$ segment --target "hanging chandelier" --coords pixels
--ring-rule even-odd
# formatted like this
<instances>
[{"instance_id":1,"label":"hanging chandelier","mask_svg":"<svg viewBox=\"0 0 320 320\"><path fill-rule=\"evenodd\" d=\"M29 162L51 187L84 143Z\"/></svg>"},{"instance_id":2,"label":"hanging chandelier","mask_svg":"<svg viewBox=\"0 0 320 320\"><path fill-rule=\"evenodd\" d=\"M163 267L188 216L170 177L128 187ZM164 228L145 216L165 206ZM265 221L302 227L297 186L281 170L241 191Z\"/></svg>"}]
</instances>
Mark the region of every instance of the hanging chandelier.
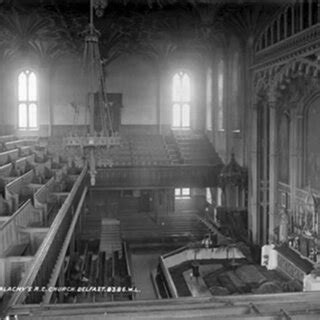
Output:
<instances>
[{"instance_id":1,"label":"hanging chandelier","mask_svg":"<svg viewBox=\"0 0 320 320\"><path fill-rule=\"evenodd\" d=\"M83 59L83 66L87 91L87 104L89 116L89 132L85 135L72 134L64 139L64 145L68 154L72 157L85 160L89 165L90 182L93 187L95 185L97 170L96 172L97 160L103 158L105 166L112 166L112 160L108 158L108 151L111 146L120 146L120 137L114 133L106 89L99 48L99 32L94 28L93 20L94 10L97 10L97 1L90 0L90 23L88 27L85 31L85 45ZM98 6L99 10L105 9L105 6Z\"/></svg>"}]
</instances>

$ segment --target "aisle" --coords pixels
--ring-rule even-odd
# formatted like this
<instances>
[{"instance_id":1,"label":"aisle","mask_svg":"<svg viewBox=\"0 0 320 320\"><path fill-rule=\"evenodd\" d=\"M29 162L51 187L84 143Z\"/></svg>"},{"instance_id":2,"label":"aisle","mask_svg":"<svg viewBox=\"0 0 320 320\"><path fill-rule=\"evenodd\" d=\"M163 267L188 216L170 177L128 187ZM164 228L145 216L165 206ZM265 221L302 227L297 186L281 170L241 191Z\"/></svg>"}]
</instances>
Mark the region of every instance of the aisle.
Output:
<instances>
[{"instance_id":1,"label":"aisle","mask_svg":"<svg viewBox=\"0 0 320 320\"><path fill-rule=\"evenodd\" d=\"M155 252L149 253L137 252L131 254L132 267L133 271L133 275L135 283L136 288L142 292L136 294L136 300L142 300L157 299L154 289L150 274L153 269L157 268L160 253L153 253Z\"/></svg>"}]
</instances>

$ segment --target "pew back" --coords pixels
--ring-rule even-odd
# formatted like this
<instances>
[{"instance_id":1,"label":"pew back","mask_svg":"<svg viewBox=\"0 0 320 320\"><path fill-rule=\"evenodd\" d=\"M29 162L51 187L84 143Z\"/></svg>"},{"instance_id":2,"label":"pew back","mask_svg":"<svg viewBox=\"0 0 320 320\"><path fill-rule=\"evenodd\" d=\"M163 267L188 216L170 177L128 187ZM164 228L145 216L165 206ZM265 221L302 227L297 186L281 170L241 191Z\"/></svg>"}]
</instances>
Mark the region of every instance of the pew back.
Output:
<instances>
[{"instance_id":1,"label":"pew back","mask_svg":"<svg viewBox=\"0 0 320 320\"><path fill-rule=\"evenodd\" d=\"M18 159L19 155L19 149L12 149L14 150L5 151L0 153L0 165L2 165L6 164L11 161Z\"/></svg>"},{"instance_id":2,"label":"pew back","mask_svg":"<svg viewBox=\"0 0 320 320\"><path fill-rule=\"evenodd\" d=\"M7 163L9 164L3 165L0 167L0 177L9 177L12 169L13 167L12 163Z\"/></svg>"},{"instance_id":3,"label":"pew back","mask_svg":"<svg viewBox=\"0 0 320 320\"><path fill-rule=\"evenodd\" d=\"M30 200L29 200L21 206L13 215L9 217L9 219L0 226L0 257L5 256L9 249L14 246L26 241L25 236L20 232L20 228L22 228L39 223L41 223L41 216L40 212L33 207Z\"/></svg>"}]
</instances>

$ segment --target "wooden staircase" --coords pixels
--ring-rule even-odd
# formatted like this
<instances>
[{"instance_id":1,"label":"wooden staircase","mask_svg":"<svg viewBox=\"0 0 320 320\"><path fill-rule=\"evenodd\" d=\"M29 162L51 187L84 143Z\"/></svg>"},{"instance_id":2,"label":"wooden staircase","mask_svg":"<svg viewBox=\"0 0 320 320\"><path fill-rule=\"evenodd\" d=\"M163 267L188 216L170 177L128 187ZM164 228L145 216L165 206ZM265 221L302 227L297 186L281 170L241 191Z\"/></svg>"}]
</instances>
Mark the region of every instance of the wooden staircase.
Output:
<instances>
[{"instance_id":1,"label":"wooden staircase","mask_svg":"<svg viewBox=\"0 0 320 320\"><path fill-rule=\"evenodd\" d=\"M122 257L122 243L120 229L120 221L116 219L113 219L105 218L101 220L101 227L100 248L99 252L105 252L107 257L113 256L113 252L117 251L119 252L119 256Z\"/></svg>"}]
</instances>

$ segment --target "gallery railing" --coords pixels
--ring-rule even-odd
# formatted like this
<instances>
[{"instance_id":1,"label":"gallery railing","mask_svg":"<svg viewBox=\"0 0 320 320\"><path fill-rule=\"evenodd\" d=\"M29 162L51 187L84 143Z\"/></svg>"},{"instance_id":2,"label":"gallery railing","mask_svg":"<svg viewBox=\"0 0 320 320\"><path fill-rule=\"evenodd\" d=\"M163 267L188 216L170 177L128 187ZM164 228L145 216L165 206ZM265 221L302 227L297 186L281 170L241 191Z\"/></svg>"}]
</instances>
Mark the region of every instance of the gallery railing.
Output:
<instances>
[{"instance_id":1,"label":"gallery railing","mask_svg":"<svg viewBox=\"0 0 320 320\"><path fill-rule=\"evenodd\" d=\"M97 169L96 187L120 187L124 188L131 187L150 187L155 186L160 187L175 186L179 187L183 186L190 187L200 187L217 186L218 179L221 169L220 165L215 166L211 165L174 165L170 166L162 166L129 167L109 168Z\"/></svg>"}]
</instances>

